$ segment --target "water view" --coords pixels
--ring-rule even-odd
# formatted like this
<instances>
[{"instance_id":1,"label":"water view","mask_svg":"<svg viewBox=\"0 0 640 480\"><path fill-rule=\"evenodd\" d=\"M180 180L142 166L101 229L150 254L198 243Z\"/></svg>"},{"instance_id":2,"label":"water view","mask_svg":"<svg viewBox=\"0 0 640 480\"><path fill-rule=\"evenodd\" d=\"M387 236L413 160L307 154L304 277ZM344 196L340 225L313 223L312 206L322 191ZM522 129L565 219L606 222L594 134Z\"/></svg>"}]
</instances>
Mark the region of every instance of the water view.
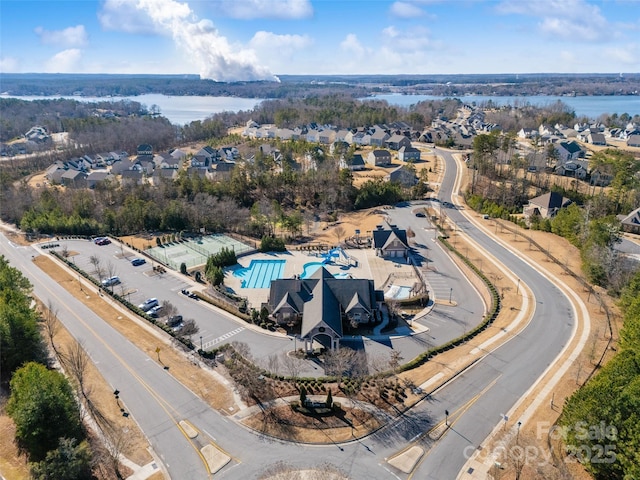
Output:
<instances>
[{"instance_id":1,"label":"water view","mask_svg":"<svg viewBox=\"0 0 640 480\"><path fill-rule=\"evenodd\" d=\"M626 113L632 116L640 113L640 95L632 96L583 96L571 97L542 95L538 96L495 96L470 95L458 97L466 103L473 103L478 104L491 101L499 106L506 105L522 105L529 104L542 107L560 101L568 105L578 117L584 116L589 118L596 119L603 114L621 114ZM440 100L445 97L429 95L406 95L395 93L397 94L381 94L371 98L385 100L390 104L407 107L422 101L435 100Z\"/></svg>"},{"instance_id":2,"label":"water view","mask_svg":"<svg viewBox=\"0 0 640 480\"><path fill-rule=\"evenodd\" d=\"M150 108L154 105L158 106L161 114L175 124L182 125L198 120L203 120L214 114L226 111L233 112L251 110L261 103L264 99L212 96L169 96L161 94L145 94L140 96L122 97L43 96L21 96L17 97L1 95L0 98L18 98L24 100L67 98L85 102L89 102L129 100L139 102ZM478 96L460 96L464 102L478 104L491 101L498 105L524 105L528 103L537 106L549 105L559 100L571 107L577 116L597 119L601 114L626 113L632 116L640 113L640 96L590 96L570 97L548 96ZM405 95L396 93L378 95L360 100L374 99L386 100L391 105L408 107L422 101L440 100L446 97L427 95Z\"/></svg>"}]
</instances>

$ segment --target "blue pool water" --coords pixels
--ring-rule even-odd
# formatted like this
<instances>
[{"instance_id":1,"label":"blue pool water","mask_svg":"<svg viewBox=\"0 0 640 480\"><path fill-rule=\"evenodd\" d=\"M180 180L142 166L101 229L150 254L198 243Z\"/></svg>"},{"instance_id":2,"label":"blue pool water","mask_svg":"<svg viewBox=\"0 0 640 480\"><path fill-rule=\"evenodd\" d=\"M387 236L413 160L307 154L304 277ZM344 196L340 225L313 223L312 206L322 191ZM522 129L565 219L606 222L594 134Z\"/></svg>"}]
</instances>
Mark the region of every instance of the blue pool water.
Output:
<instances>
[{"instance_id":1,"label":"blue pool water","mask_svg":"<svg viewBox=\"0 0 640 480\"><path fill-rule=\"evenodd\" d=\"M325 262L309 262L311 263L306 263L303 267L303 271L300 275L300 279L304 279L308 278L321 266L325 264Z\"/></svg>"},{"instance_id":2,"label":"blue pool water","mask_svg":"<svg viewBox=\"0 0 640 480\"><path fill-rule=\"evenodd\" d=\"M313 273L317 271L320 266L326 265L326 262L308 262L303 267L303 271L300 275L300 278L303 279L309 278ZM341 279L351 278L351 275L348 273L339 273L332 275L336 278Z\"/></svg>"},{"instance_id":3,"label":"blue pool water","mask_svg":"<svg viewBox=\"0 0 640 480\"><path fill-rule=\"evenodd\" d=\"M252 260L248 267L236 270L233 274L234 276L242 279L241 288L269 288L272 280L278 279L282 278L286 260Z\"/></svg>"}]
</instances>

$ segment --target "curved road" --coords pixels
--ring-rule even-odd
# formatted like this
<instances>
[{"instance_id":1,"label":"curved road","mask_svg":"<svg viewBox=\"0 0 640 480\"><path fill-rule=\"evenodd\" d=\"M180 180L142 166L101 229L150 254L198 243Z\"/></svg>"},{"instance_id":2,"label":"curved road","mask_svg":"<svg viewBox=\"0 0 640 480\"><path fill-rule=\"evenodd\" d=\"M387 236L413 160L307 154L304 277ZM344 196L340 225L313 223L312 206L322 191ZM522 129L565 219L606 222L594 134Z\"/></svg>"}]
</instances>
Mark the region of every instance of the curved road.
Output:
<instances>
[{"instance_id":1,"label":"curved road","mask_svg":"<svg viewBox=\"0 0 640 480\"><path fill-rule=\"evenodd\" d=\"M80 338L107 380L120 391L125 408L130 409L163 461L172 478L206 478L211 477L198 452L199 447L210 442L230 455L232 461L216 474L216 478L241 479L256 478L267 466L282 461L300 468L333 464L353 479L370 478L410 478L392 467L385 460L414 442L430 449L412 474L412 478L455 479L472 449L480 445L495 426L502 421L502 414L510 409L554 360L570 338L575 326L575 314L569 300L547 279L515 255L498 244L468 221L458 210L451 208L446 213L462 230L499 259L534 291L536 303L535 317L525 330L439 390L401 418L368 438L342 445L312 446L283 442L257 435L214 411L100 319L32 264L33 249L12 245L1 235L0 250L13 264L17 265L34 284L34 293L45 302L50 299L59 307L58 315L76 338ZM440 201L450 201L456 175L456 165L449 152L438 150L446 163L446 173L440 192ZM445 410L449 410L452 427L435 443L422 435L445 418ZM196 441L187 438L176 423L186 419L201 432Z\"/></svg>"}]
</instances>

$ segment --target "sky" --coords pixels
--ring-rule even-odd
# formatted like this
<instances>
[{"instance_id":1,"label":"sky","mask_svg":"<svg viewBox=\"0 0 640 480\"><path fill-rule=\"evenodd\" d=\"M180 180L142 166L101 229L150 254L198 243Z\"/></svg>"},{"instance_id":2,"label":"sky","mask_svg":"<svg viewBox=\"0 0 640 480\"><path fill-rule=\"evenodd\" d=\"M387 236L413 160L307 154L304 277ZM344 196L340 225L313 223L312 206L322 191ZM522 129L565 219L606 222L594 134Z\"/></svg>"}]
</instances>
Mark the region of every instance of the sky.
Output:
<instances>
[{"instance_id":1,"label":"sky","mask_svg":"<svg viewBox=\"0 0 640 480\"><path fill-rule=\"evenodd\" d=\"M218 81L277 80L277 75L398 74L575 73L640 73L640 0L175 0L0 0L0 73L21 72L51 73L194 74Z\"/></svg>"}]
</instances>

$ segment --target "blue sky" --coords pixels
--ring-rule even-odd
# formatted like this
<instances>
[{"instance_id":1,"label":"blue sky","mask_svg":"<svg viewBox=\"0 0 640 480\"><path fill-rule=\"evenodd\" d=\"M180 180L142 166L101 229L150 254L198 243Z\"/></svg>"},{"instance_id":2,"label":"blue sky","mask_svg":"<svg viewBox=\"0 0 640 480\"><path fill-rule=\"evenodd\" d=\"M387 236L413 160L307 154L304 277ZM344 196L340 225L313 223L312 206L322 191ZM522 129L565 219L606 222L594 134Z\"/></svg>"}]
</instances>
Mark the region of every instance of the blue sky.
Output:
<instances>
[{"instance_id":1,"label":"blue sky","mask_svg":"<svg viewBox=\"0 0 640 480\"><path fill-rule=\"evenodd\" d=\"M640 72L640 2L636 0L396 0L86 0L64 1L1 0L0 5L0 72L111 73L192 73L221 81L268 79L278 74L445 74L478 73L610 73Z\"/></svg>"}]
</instances>

